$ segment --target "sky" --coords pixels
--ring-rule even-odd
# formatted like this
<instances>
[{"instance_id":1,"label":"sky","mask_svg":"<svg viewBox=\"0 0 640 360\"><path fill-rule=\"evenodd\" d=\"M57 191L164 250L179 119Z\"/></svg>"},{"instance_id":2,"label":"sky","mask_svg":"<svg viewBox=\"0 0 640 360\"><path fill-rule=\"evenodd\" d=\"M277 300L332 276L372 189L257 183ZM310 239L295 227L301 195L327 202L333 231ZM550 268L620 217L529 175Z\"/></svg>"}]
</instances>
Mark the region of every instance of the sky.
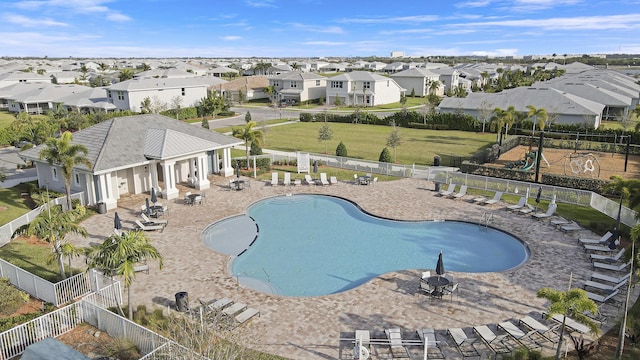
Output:
<instances>
[{"instance_id":1,"label":"sky","mask_svg":"<svg viewBox=\"0 0 640 360\"><path fill-rule=\"evenodd\" d=\"M285 58L390 56L391 51L402 51L407 56L456 56L469 55L492 56L640 53L640 0L479 0L461 1L421 0L369 1L347 0L20 0L0 0L0 56L73 57L133 57L137 58L194 57L230 58L245 57Z\"/></svg>"}]
</instances>

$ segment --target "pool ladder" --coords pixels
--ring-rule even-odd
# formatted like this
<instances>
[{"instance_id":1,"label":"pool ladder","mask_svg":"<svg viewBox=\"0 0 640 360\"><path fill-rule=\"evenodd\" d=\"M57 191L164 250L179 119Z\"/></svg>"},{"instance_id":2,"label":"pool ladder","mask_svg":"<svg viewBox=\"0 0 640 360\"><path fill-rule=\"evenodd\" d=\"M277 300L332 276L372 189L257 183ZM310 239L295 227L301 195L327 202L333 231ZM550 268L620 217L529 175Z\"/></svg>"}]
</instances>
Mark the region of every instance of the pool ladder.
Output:
<instances>
[{"instance_id":1,"label":"pool ladder","mask_svg":"<svg viewBox=\"0 0 640 360\"><path fill-rule=\"evenodd\" d=\"M493 222L494 214L493 212L484 212L482 216L481 222L480 225L484 225L485 229L489 224Z\"/></svg>"}]
</instances>

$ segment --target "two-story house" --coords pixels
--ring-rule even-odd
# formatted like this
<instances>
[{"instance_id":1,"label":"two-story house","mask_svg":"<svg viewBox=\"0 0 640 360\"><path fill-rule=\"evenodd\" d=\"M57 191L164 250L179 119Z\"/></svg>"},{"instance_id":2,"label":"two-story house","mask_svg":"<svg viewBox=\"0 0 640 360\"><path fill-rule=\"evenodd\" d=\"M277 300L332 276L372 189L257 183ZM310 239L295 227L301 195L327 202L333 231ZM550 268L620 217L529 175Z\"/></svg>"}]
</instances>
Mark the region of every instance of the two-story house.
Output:
<instances>
[{"instance_id":1,"label":"two-story house","mask_svg":"<svg viewBox=\"0 0 640 360\"><path fill-rule=\"evenodd\" d=\"M293 71L271 77L269 80L269 86L273 86L281 104L286 104L303 103L312 100L316 100L325 95L326 84L327 78L318 74L314 73L298 71Z\"/></svg>"},{"instance_id":2,"label":"two-story house","mask_svg":"<svg viewBox=\"0 0 640 360\"><path fill-rule=\"evenodd\" d=\"M422 97L431 94L442 96L443 94L443 87L441 86L439 81L440 75L430 70L419 68L413 68L389 75L393 79L401 86L405 89L408 94L415 93L416 96Z\"/></svg>"},{"instance_id":3,"label":"two-story house","mask_svg":"<svg viewBox=\"0 0 640 360\"><path fill-rule=\"evenodd\" d=\"M392 103L400 101L401 94L406 90L395 81L388 77L373 73L364 71L356 71L348 73L342 74L327 79L326 94L326 100L328 104L335 104L337 99L341 99L338 102L348 106L374 106Z\"/></svg>"}]
</instances>

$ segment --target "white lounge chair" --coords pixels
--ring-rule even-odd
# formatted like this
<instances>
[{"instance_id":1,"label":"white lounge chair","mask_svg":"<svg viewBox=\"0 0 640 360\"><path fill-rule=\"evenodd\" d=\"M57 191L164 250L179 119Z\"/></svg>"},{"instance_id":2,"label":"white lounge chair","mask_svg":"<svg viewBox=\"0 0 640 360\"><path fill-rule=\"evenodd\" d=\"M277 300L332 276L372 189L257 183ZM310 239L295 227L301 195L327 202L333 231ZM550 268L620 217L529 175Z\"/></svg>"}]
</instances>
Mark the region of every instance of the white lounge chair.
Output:
<instances>
[{"instance_id":1,"label":"white lounge chair","mask_svg":"<svg viewBox=\"0 0 640 360\"><path fill-rule=\"evenodd\" d=\"M238 324L242 324L244 323L255 316L259 316L260 313L259 310L252 308L247 308L235 316L235 319Z\"/></svg>"},{"instance_id":2,"label":"white lounge chair","mask_svg":"<svg viewBox=\"0 0 640 360\"><path fill-rule=\"evenodd\" d=\"M543 347L531 337L535 336L539 336L537 330L531 330L526 333L510 321L504 321L506 322L501 322L497 325L499 329L501 329L506 332L521 345L531 350L534 349L540 349Z\"/></svg>"},{"instance_id":3,"label":"white lounge chair","mask_svg":"<svg viewBox=\"0 0 640 360\"><path fill-rule=\"evenodd\" d=\"M371 338L369 330L355 330L354 351L354 359L360 359L364 360L369 359L370 353Z\"/></svg>"},{"instance_id":4,"label":"white lounge chair","mask_svg":"<svg viewBox=\"0 0 640 360\"><path fill-rule=\"evenodd\" d=\"M456 185L454 183L450 183L448 186L447 190L443 190L439 192L440 196L448 196L454 193Z\"/></svg>"},{"instance_id":5,"label":"white lounge chair","mask_svg":"<svg viewBox=\"0 0 640 360\"><path fill-rule=\"evenodd\" d=\"M521 209L517 210L522 214L528 214L534 211L535 209L535 207L529 204L525 204L525 206Z\"/></svg>"},{"instance_id":6,"label":"white lounge chair","mask_svg":"<svg viewBox=\"0 0 640 360\"><path fill-rule=\"evenodd\" d=\"M279 181L278 178L279 177L277 172L272 172L271 186L277 186Z\"/></svg>"},{"instance_id":7,"label":"white lounge chair","mask_svg":"<svg viewBox=\"0 0 640 360\"><path fill-rule=\"evenodd\" d=\"M308 185L316 185L316 182L312 179L310 175L306 174L305 176L304 174L305 181L307 184Z\"/></svg>"},{"instance_id":8,"label":"white lounge chair","mask_svg":"<svg viewBox=\"0 0 640 360\"><path fill-rule=\"evenodd\" d=\"M558 216L553 219L551 219L549 223L552 225L557 226L570 224L571 222L568 220L562 217L561 217Z\"/></svg>"},{"instance_id":9,"label":"white lounge chair","mask_svg":"<svg viewBox=\"0 0 640 360\"><path fill-rule=\"evenodd\" d=\"M225 297L225 298L220 299L208 305L209 308L213 310L219 311L225 308L233 303L234 302L230 299Z\"/></svg>"},{"instance_id":10,"label":"white lounge chair","mask_svg":"<svg viewBox=\"0 0 640 360\"><path fill-rule=\"evenodd\" d=\"M614 242L615 246L613 248L608 245L592 245L586 244L583 246L586 252L587 251L608 252L612 252L612 251L616 250L620 242L619 240L615 240Z\"/></svg>"},{"instance_id":11,"label":"white lounge chair","mask_svg":"<svg viewBox=\"0 0 640 360\"><path fill-rule=\"evenodd\" d=\"M144 231L150 231L161 230L161 232L164 228L164 225L146 225L142 223L139 220L135 220L135 222L139 229L143 230Z\"/></svg>"},{"instance_id":12,"label":"white lounge chair","mask_svg":"<svg viewBox=\"0 0 640 360\"><path fill-rule=\"evenodd\" d=\"M624 270L625 270L626 267L630 265L630 262L618 265L610 264L606 263L594 262L592 267L596 268L614 271L616 272L620 272Z\"/></svg>"},{"instance_id":13,"label":"white lounge chair","mask_svg":"<svg viewBox=\"0 0 640 360\"><path fill-rule=\"evenodd\" d=\"M434 329L430 328L425 328L416 331L420 339L425 346L427 350L427 359L445 359L444 355L440 347L440 342L437 341Z\"/></svg>"},{"instance_id":14,"label":"white lounge chair","mask_svg":"<svg viewBox=\"0 0 640 360\"><path fill-rule=\"evenodd\" d=\"M338 181L336 176L331 176L329 180L329 181L331 185L335 185L338 184Z\"/></svg>"},{"instance_id":15,"label":"white lounge chair","mask_svg":"<svg viewBox=\"0 0 640 360\"><path fill-rule=\"evenodd\" d=\"M505 338L509 335L505 334L497 335L487 326L483 325L473 327L474 331L482 340L488 348L496 354L503 354L510 353L511 349L505 343Z\"/></svg>"},{"instance_id":16,"label":"white lounge chair","mask_svg":"<svg viewBox=\"0 0 640 360\"><path fill-rule=\"evenodd\" d=\"M141 216L145 223L151 223L161 225L166 225L168 224L168 220L162 220L156 219L152 220L147 217L145 213L141 213Z\"/></svg>"},{"instance_id":17,"label":"white lounge chair","mask_svg":"<svg viewBox=\"0 0 640 360\"><path fill-rule=\"evenodd\" d=\"M560 229L565 232L582 230L582 227L578 224L574 222L572 222L569 224L562 225L561 224Z\"/></svg>"},{"instance_id":18,"label":"white lounge chair","mask_svg":"<svg viewBox=\"0 0 640 360\"><path fill-rule=\"evenodd\" d=\"M321 185L330 185L329 181L327 179L327 174L325 173L320 173L320 181Z\"/></svg>"},{"instance_id":19,"label":"white lounge chair","mask_svg":"<svg viewBox=\"0 0 640 360\"><path fill-rule=\"evenodd\" d=\"M619 290L617 289L605 296L603 295L593 293L586 291L587 297L592 300L601 303L605 303L612 299L614 297L619 293Z\"/></svg>"},{"instance_id":20,"label":"white lounge chair","mask_svg":"<svg viewBox=\"0 0 640 360\"><path fill-rule=\"evenodd\" d=\"M555 329L560 328L560 323L550 327L538 321L530 316L525 316L519 320L519 323L525 326L530 329L535 330L539 333L538 334L555 344L559 342L559 334L555 332Z\"/></svg>"},{"instance_id":21,"label":"white lounge chair","mask_svg":"<svg viewBox=\"0 0 640 360\"><path fill-rule=\"evenodd\" d=\"M589 280L584 283L584 287L590 287L594 288L608 292L613 292L619 289L623 286L628 282L628 279L624 279L624 280L617 284L613 285L605 284L598 282Z\"/></svg>"},{"instance_id":22,"label":"white lounge chair","mask_svg":"<svg viewBox=\"0 0 640 360\"><path fill-rule=\"evenodd\" d=\"M596 260L599 261L611 263L619 261L624 254L626 249L622 248L615 256L604 255L598 254L590 254L590 257L592 261Z\"/></svg>"},{"instance_id":23,"label":"white lounge chair","mask_svg":"<svg viewBox=\"0 0 640 360\"><path fill-rule=\"evenodd\" d=\"M225 315L230 316L234 316L240 312L247 308L246 304L240 303L239 302L231 305L223 309L222 312Z\"/></svg>"},{"instance_id":24,"label":"white lounge chair","mask_svg":"<svg viewBox=\"0 0 640 360\"><path fill-rule=\"evenodd\" d=\"M593 245L604 244L608 242L609 240L613 235L610 231L607 231L602 237L598 239L586 238L580 238L579 241L583 244L589 244Z\"/></svg>"},{"instance_id":25,"label":"white lounge chair","mask_svg":"<svg viewBox=\"0 0 640 360\"><path fill-rule=\"evenodd\" d=\"M467 187L466 185L461 185L459 192L448 196L454 199L458 199L463 197L466 195Z\"/></svg>"},{"instance_id":26,"label":"white lounge chair","mask_svg":"<svg viewBox=\"0 0 640 360\"><path fill-rule=\"evenodd\" d=\"M628 271L625 275L618 277L616 277L600 273L594 272L591 275L591 279L596 279L605 281L617 284L629 278L630 277L630 273Z\"/></svg>"},{"instance_id":27,"label":"white lounge chair","mask_svg":"<svg viewBox=\"0 0 640 360\"><path fill-rule=\"evenodd\" d=\"M588 333L591 331L589 327L569 317L565 319L564 315L559 314L555 314L550 318L560 324L565 323L565 326L577 332L584 334Z\"/></svg>"},{"instance_id":28,"label":"white lounge chair","mask_svg":"<svg viewBox=\"0 0 640 360\"><path fill-rule=\"evenodd\" d=\"M537 219L542 219L552 217L555 212L557 208L557 204L555 203L551 203L545 213L539 213L531 215Z\"/></svg>"},{"instance_id":29,"label":"white lounge chair","mask_svg":"<svg viewBox=\"0 0 640 360\"><path fill-rule=\"evenodd\" d=\"M500 201L501 198L503 194L503 192L499 191L497 191L492 199L486 200L484 203L484 204L489 205L495 204Z\"/></svg>"},{"instance_id":30,"label":"white lounge chair","mask_svg":"<svg viewBox=\"0 0 640 360\"><path fill-rule=\"evenodd\" d=\"M473 344L476 342L476 338L468 338L467 336L461 328L449 328L447 331L454 341L456 347L461 354L464 358L469 357L480 357L480 354Z\"/></svg>"},{"instance_id":31,"label":"white lounge chair","mask_svg":"<svg viewBox=\"0 0 640 360\"><path fill-rule=\"evenodd\" d=\"M410 358L408 351L403 344L401 333L399 328L394 328L390 329L385 329L385 333L389 339L389 343L393 359L394 358Z\"/></svg>"},{"instance_id":32,"label":"white lounge chair","mask_svg":"<svg viewBox=\"0 0 640 360\"><path fill-rule=\"evenodd\" d=\"M525 196L521 196L517 204L507 206L506 209L507 210L518 210L522 208L526 205L527 201L527 197Z\"/></svg>"},{"instance_id":33,"label":"white lounge chair","mask_svg":"<svg viewBox=\"0 0 640 360\"><path fill-rule=\"evenodd\" d=\"M288 186L292 184L291 179L291 174L289 172L285 172L284 175L283 185Z\"/></svg>"}]
</instances>

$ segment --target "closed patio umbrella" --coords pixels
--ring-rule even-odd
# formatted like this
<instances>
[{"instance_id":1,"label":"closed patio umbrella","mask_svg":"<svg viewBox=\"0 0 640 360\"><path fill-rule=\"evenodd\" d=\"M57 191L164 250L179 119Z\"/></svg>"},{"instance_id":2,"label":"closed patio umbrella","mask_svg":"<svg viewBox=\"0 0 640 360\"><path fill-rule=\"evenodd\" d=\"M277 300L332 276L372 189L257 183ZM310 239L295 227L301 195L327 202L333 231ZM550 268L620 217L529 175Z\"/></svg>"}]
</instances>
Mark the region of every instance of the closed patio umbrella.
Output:
<instances>
[{"instance_id":1,"label":"closed patio umbrella","mask_svg":"<svg viewBox=\"0 0 640 360\"><path fill-rule=\"evenodd\" d=\"M535 201L538 205L539 204L541 200L542 188L543 187L539 187L537 195Z\"/></svg>"},{"instance_id":2,"label":"closed patio umbrella","mask_svg":"<svg viewBox=\"0 0 640 360\"><path fill-rule=\"evenodd\" d=\"M436 274L440 276L445 274L445 270L443 262L442 252L441 251L438 257L436 268L435 270Z\"/></svg>"},{"instance_id":3,"label":"closed patio umbrella","mask_svg":"<svg viewBox=\"0 0 640 360\"><path fill-rule=\"evenodd\" d=\"M114 219L114 228L118 230L122 229L122 226L121 221L117 212L115 212Z\"/></svg>"},{"instance_id":4,"label":"closed patio umbrella","mask_svg":"<svg viewBox=\"0 0 640 360\"><path fill-rule=\"evenodd\" d=\"M151 194L151 202L155 205L157 201L157 195L155 190L156 189L152 187Z\"/></svg>"},{"instance_id":5,"label":"closed patio umbrella","mask_svg":"<svg viewBox=\"0 0 640 360\"><path fill-rule=\"evenodd\" d=\"M240 178L240 167L239 162L236 162L236 172L237 178Z\"/></svg>"},{"instance_id":6,"label":"closed patio umbrella","mask_svg":"<svg viewBox=\"0 0 640 360\"><path fill-rule=\"evenodd\" d=\"M145 213L147 216L151 216L151 209L149 203L149 198L145 198L145 202L146 208Z\"/></svg>"}]
</instances>

